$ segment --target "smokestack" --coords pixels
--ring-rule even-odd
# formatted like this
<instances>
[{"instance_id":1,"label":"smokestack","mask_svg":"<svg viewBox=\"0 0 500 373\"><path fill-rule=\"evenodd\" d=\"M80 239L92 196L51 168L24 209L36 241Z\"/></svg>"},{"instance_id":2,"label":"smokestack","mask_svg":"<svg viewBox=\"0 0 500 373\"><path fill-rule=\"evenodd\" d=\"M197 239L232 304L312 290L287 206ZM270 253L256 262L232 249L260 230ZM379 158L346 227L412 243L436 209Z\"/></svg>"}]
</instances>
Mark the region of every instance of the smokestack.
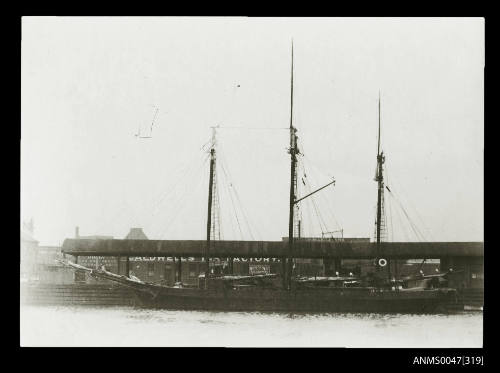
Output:
<instances>
[{"instance_id":1,"label":"smokestack","mask_svg":"<svg viewBox=\"0 0 500 373\"><path fill-rule=\"evenodd\" d=\"M77 240L80 236L79 235L79 228L77 225L75 228L75 237Z\"/></svg>"}]
</instances>

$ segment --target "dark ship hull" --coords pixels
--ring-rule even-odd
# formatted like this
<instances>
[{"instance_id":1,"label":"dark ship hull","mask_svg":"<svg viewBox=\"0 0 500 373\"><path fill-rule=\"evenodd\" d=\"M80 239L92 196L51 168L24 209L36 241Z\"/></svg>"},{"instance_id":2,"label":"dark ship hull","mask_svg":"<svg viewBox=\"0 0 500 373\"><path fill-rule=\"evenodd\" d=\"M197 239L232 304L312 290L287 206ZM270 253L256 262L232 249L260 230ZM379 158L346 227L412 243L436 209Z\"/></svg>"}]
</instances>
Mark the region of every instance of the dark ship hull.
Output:
<instances>
[{"instance_id":1,"label":"dark ship hull","mask_svg":"<svg viewBox=\"0 0 500 373\"><path fill-rule=\"evenodd\" d=\"M204 290L202 282L200 288L171 287L149 283L108 272L104 270L96 270L77 265L73 263L60 261L63 264L87 273L93 277L114 282L130 288L134 291L141 305L146 307L179 310L232 311L305 312L408 313L423 313L446 312L448 306L457 303L456 289L447 288L427 288L393 289L359 286L350 287L346 286L336 287L324 286L302 287L300 283L292 282L292 289L288 290L274 286L237 285L233 283L234 277L243 280L271 277L280 280L276 275L258 276L235 276L227 282L218 280L209 282L209 288Z\"/></svg>"},{"instance_id":2,"label":"dark ship hull","mask_svg":"<svg viewBox=\"0 0 500 373\"><path fill-rule=\"evenodd\" d=\"M403 290L378 290L371 288L315 289L300 289L294 290L247 288L243 289L213 290L159 287L152 292L136 291L137 296L143 306L155 308L178 310L252 311L295 312L333 312L386 313L423 313L446 312L446 306L455 302L455 289Z\"/></svg>"}]
</instances>

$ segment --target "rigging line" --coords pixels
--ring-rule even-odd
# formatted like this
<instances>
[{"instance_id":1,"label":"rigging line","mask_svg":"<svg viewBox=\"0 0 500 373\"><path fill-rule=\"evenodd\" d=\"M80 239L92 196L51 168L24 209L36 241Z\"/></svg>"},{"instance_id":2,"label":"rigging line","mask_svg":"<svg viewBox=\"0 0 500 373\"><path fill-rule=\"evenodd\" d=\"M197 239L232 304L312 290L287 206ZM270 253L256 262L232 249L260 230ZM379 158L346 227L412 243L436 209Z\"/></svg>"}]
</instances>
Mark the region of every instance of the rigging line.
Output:
<instances>
[{"instance_id":1,"label":"rigging line","mask_svg":"<svg viewBox=\"0 0 500 373\"><path fill-rule=\"evenodd\" d=\"M396 218L398 223L401 228L400 230L404 240L409 241L409 235L407 230L406 223L405 225L398 209L395 209L395 214L394 214Z\"/></svg>"},{"instance_id":2,"label":"rigging line","mask_svg":"<svg viewBox=\"0 0 500 373\"><path fill-rule=\"evenodd\" d=\"M212 144L212 139L209 140L203 144L200 148L200 150L202 150L206 152L207 150L206 151L206 146Z\"/></svg>"},{"instance_id":3,"label":"rigging line","mask_svg":"<svg viewBox=\"0 0 500 373\"><path fill-rule=\"evenodd\" d=\"M388 206L390 231L389 230L390 239L388 235L388 237L392 243L393 239L393 234L392 215L392 202L391 198L388 198L386 202L386 206ZM387 165L386 163L385 174L385 181L386 179L385 187L388 188L388 184L390 184L389 180L389 176L387 170Z\"/></svg>"},{"instance_id":4,"label":"rigging line","mask_svg":"<svg viewBox=\"0 0 500 373\"><path fill-rule=\"evenodd\" d=\"M253 127L235 126L221 126L216 128L220 129L218 128L225 129L234 129L253 130L289 130L289 127Z\"/></svg>"},{"instance_id":5,"label":"rigging line","mask_svg":"<svg viewBox=\"0 0 500 373\"><path fill-rule=\"evenodd\" d=\"M218 238L220 241L223 237L223 230L221 208L221 201L219 193L220 187L219 189L219 185L217 185L217 195L218 213L218 221L219 227ZM216 177L217 181L219 180L219 177Z\"/></svg>"},{"instance_id":6,"label":"rigging line","mask_svg":"<svg viewBox=\"0 0 500 373\"><path fill-rule=\"evenodd\" d=\"M401 221L403 223L401 223L404 228L405 236L405 240L409 242L412 241L412 229L410 225L402 212L401 209L396 210L400 213Z\"/></svg>"},{"instance_id":7,"label":"rigging line","mask_svg":"<svg viewBox=\"0 0 500 373\"><path fill-rule=\"evenodd\" d=\"M241 241L242 240L244 240L244 237L239 220L236 208L231 191L230 187L226 184L226 185L233 209L237 224L240 234ZM227 174L223 165L221 161L220 164L223 171L223 175L227 178L228 178ZM230 183L229 180L228 183Z\"/></svg>"},{"instance_id":8,"label":"rigging line","mask_svg":"<svg viewBox=\"0 0 500 373\"><path fill-rule=\"evenodd\" d=\"M318 166L316 165L314 161L311 160L311 158L303 154L304 161L307 161L308 167L311 166L313 166L308 169L314 169L316 173L326 177L331 178L331 176L329 175L323 170ZM304 147L302 147L302 148L305 154L305 152Z\"/></svg>"},{"instance_id":9,"label":"rigging line","mask_svg":"<svg viewBox=\"0 0 500 373\"><path fill-rule=\"evenodd\" d=\"M400 205L400 206L408 220L412 228L416 233L418 239L423 241L425 242L427 241L424 236L416 225L411 219L409 215L402 205L398 200L396 200Z\"/></svg>"},{"instance_id":10,"label":"rigging line","mask_svg":"<svg viewBox=\"0 0 500 373\"><path fill-rule=\"evenodd\" d=\"M254 235L253 235L251 227L249 221L247 217L238 193L236 189L233 187L234 192L239 205L242 212L243 217L246 223L251 239L254 240Z\"/></svg>"},{"instance_id":11,"label":"rigging line","mask_svg":"<svg viewBox=\"0 0 500 373\"><path fill-rule=\"evenodd\" d=\"M321 219L321 223L322 222L325 229L325 232L329 231L328 227L324 220L322 215L321 214L319 209L317 208L315 199L314 198L318 196L311 197L312 201L314 207L317 212L318 217ZM311 193L311 188L309 182L307 181L305 185L305 186L309 193L310 191ZM306 174L305 166L304 164L300 165L302 166L303 173ZM334 219L338 226L338 224L335 218ZM332 212L330 211L329 211L330 213ZM322 230L324 229L322 228L321 228ZM323 230L322 233L324 233Z\"/></svg>"},{"instance_id":12,"label":"rigging line","mask_svg":"<svg viewBox=\"0 0 500 373\"><path fill-rule=\"evenodd\" d=\"M325 206L326 210L331 217L332 217L335 224L338 229L342 229L342 227L335 215L334 210L331 205L331 202L326 193L321 193L323 194L318 194L318 198L320 203ZM304 171L305 173L305 168Z\"/></svg>"},{"instance_id":13,"label":"rigging line","mask_svg":"<svg viewBox=\"0 0 500 373\"><path fill-rule=\"evenodd\" d=\"M223 171L226 175L231 185L240 209L244 220L245 222L251 238L253 241L254 239L253 231L254 229L260 238L260 234L258 229L254 226L253 229L251 225L242 202L239 196L237 189L234 185L234 183L231 179L229 175L229 169L226 173L226 168L222 166L223 167ZM226 164L227 166L226 158L224 154L224 152L222 152L221 157L222 165Z\"/></svg>"},{"instance_id":14,"label":"rigging line","mask_svg":"<svg viewBox=\"0 0 500 373\"><path fill-rule=\"evenodd\" d=\"M396 201L398 204L409 223L410 227L415 234L418 240L422 240L422 238L420 234L419 233L418 229L416 229L416 228L405 210L396 198ZM425 241L424 239L423 241Z\"/></svg>"},{"instance_id":15,"label":"rigging line","mask_svg":"<svg viewBox=\"0 0 500 373\"><path fill-rule=\"evenodd\" d=\"M229 192L229 190L226 179L223 171L222 176L220 179L223 191L227 191L228 194ZM230 222L229 223L231 228L231 233L233 236L236 231L236 230L234 227L233 220L230 215L229 218L225 220ZM236 212L234 208L234 204L232 200L232 198L230 195L231 205L233 207L233 211L235 214L236 216ZM222 166L219 161L219 163L222 169ZM219 154L219 160L220 158L220 152Z\"/></svg>"},{"instance_id":16,"label":"rigging line","mask_svg":"<svg viewBox=\"0 0 500 373\"><path fill-rule=\"evenodd\" d=\"M311 196L311 198L305 200L307 204L306 207L308 207L307 210L308 214L310 218L310 225L312 225L312 221L311 210L316 210L316 216L319 222L320 229L322 233L322 235L324 231L320 221L318 215L314 201ZM307 189L307 186L309 185L305 185L306 192L311 190L309 189L311 188ZM313 229L311 229L311 234L313 231ZM305 170L303 170L304 172L305 174ZM311 207L312 205L312 209Z\"/></svg>"},{"instance_id":17,"label":"rigging line","mask_svg":"<svg viewBox=\"0 0 500 373\"><path fill-rule=\"evenodd\" d=\"M386 186L386 188L389 192L389 193L397 203L405 215L408 220L408 221L418 240L427 241L424 236L416 225L412 220L404 207L395 193L388 188Z\"/></svg>"},{"instance_id":18,"label":"rigging line","mask_svg":"<svg viewBox=\"0 0 500 373\"><path fill-rule=\"evenodd\" d=\"M320 227L322 234L323 234L329 231L320 213L316 204L315 197L312 197L311 195L311 201L313 205L315 212L318 218L319 224L320 222Z\"/></svg>"},{"instance_id":19,"label":"rigging line","mask_svg":"<svg viewBox=\"0 0 500 373\"><path fill-rule=\"evenodd\" d=\"M392 226L391 231L391 241L395 242L394 241L394 227L393 220L396 220L396 226L398 223L398 217L397 217L395 212L393 212L392 207L391 207L390 208L391 226ZM392 202L391 200L390 205L392 206Z\"/></svg>"},{"instance_id":20,"label":"rigging line","mask_svg":"<svg viewBox=\"0 0 500 373\"><path fill-rule=\"evenodd\" d=\"M222 166L225 174L228 179L228 183L229 181L231 186L230 188L234 194L238 203L244 222L245 221L247 229L252 240L254 240L254 236L252 232L252 229L246 216L245 211L242 204L238 194L237 190L234 185L234 182L230 181L229 173L224 166ZM225 164L225 157L223 157L223 164Z\"/></svg>"},{"instance_id":21,"label":"rigging line","mask_svg":"<svg viewBox=\"0 0 500 373\"><path fill-rule=\"evenodd\" d=\"M379 214L380 220L378 226L380 238L380 241L386 241L387 237L386 222L386 212L385 199L384 181L381 182L382 189L381 191L379 200L380 204Z\"/></svg>"},{"instance_id":22,"label":"rigging line","mask_svg":"<svg viewBox=\"0 0 500 373\"><path fill-rule=\"evenodd\" d=\"M156 202L151 213L150 220L154 217L160 208L163 201L169 196L176 191L176 187L186 180L189 180L203 168L207 161L210 155L206 155L202 161L200 165L199 163L198 166L195 170L196 163L189 166L191 167L185 169L185 171L180 178L178 178L173 186L169 189L165 190L162 194L161 198ZM193 173L194 170L194 175Z\"/></svg>"},{"instance_id":23,"label":"rigging line","mask_svg":"<svg viewBox=\"0 0 500 373\"><path fill-rule=\"evenodd\" d=\"M425 223L418 211L413 204L411 200L412 199L404 198L410 203L408 203L413 210L418 219L422 225L422 227L424 230L430 237L433 241L433 236L431 231L427 228ZM400 184L398 184L398 189L401 189L404 195L405 194L406 195L405 191L401 188Z\"/></svg>"},{"instance_id":24,"label":"rigging line","mask_svg":"<svg viewBox=\"0 0 500 373\"><path fill-rule=\"evenodd\" d=\"M412 227L414 231L416 231L417 238L421 241L425 242L429 242L428 241L421 231L420 231L418 227L409 217L409 215L404 208L404 207L401 206L401 208L408 219L410 224Z\"/></svg>"},{"instance_id":25,"label":"rigging line","mask_svg":"<svg viewBox=\"0 0 500 373\"><path fill-rule=\"evenodd\" d=\"M188 177L192 177L192 174L195 169L197 162L193 162L199 160L197 153L195 156L191 158L191 161L185 164L183 168L179 170L184 172L181 177L177 178L175 183L169 187L161 188L163 189L160 193L160 198L158 199L152 198L148 204L148 207L141 209L129 219L127 222L130 226L130 222L136 220L141 216L144 211L147 215L145 218L147 221L144 228L150 229L154 231L156 230L154 226L151 226L151 223L158 211L161 207L164 200L172 194L178 191L177 190L176 187ZM146 212L152 210L149 214Z\"/></svg>"},{"instance_id":26,"label":"rigging line","mask_svg":"<svg viewBox=\"0 0 500 373\"><path fill-rule=\"evenodd\" d=\"M212 192L211 225L209 233L212 241L216 241L216 229L218 226L216 220L218 211L217 190L217 171L216 162L214 162L213 167L213 174L211 175L213 182L212 188ZM215 246L214 242L210 243Z\"/></svg>"},{"instance_id":27,"label":"rigging line","mask_svg":"<svg viewBox=\"0 0 500 373\"><path fill-rule=\"evenodd\" d=\"M226 184L225 183L231 202L231 206L232 204L234 214L237 222L238 230L239 230L241 239L243 240L244 235L243 234L239 220L236 206L231 189L232 182L225 167L224 168L225 158L222 152L219 148L219 156L221 169L222 169Z\"/></svg>"},{"instance_id":28,"label":"rigging line","mask_svg":"<svg viewBox=\"0 0 500 373\"><path fill-rule=\"evenodd\" d=\"M163 192L161 198L157 201L155 201L155 205L153 206L152 210L145 219L146 221L145 226L151 226L152 221L162 208L165 202L166 202L174 195L178 192L177 186L186 181L191 180L194 176L198 174L200 170L204 167L210 155L207 155L201 164L194 163L190 165L185 170L182 176L176 180L175 184L170 188ZM197 168L194 166L198 166Z\"/></svg>"},{"instance_id":29,"label":"rigging line","mask_svg":"<svg viewBox=\"0 0 500 373\"><path fill-rule=\"evenodd\" d=\"M133 206L132 206L126 202L128 201L125 200L123 206L100 227L101 230L103 225L108 225L111 220L114 228L115 226L119 220L118 218L123 216L127 209L129 209L130 213L126 214L129 216L133 215L131 210L133 210ZM127 221L130 226L130 219ZM154 196L151 200L152 203L154 199Z\"/></svg>"},{"instance_id":30,"label":"rigging line","mask_svg":"<svg viewBox=\"0 0 500 373\"><path fill-rule=\"evenodd\" d=\"M421 272L422 269L427 259L428 258L424 258L416 271ZM416 209L413 206L413 208L416 213L418 217L421 221L425 229L425 225L419 215ZM403 207L401 205L401 208L405 214L405 215L409 216L408 215ZM422 241L426 241L422 234L420 233L422 236ZM410 224L413 224L411 220L408 218L410 222ZM431 246L435 246L433 245L431 244ZM399 204L399 201L398 202ZM418 228L417 229L418 231Z\"/></svg>"},{"instance_id":31,"label":"rigging line","mask_svg":"<svg viewBox=\"0 0 500 373\"><path fill-rule=\"evenodd\" d=\"M418 230L413 223L402 205L400 203L396 197L394 197L394 199L398 204L400 208L405 216L411 228L415 234L418 240L425 241L423 242L427 241L425 239Z\"/></svg>"},{"instance_id":32,"label":"rigging line","mask_svg":"<svg viewBox=\"0 0 500 373\"><path fill-rule=\"evenodd\" d=\"M318 218L318 220L320 224L320 228L322 232L322 234L328 231L328 229L319 211L315 201L315 196L311 196L310 198L314 208L316 214ZM309 185L307 184L306 183L306 187L309 193L311 192L311 189ZM324 230L323 228L324 226Z\"/></svg>"},{"instance_id":33,"label":"rigging line","mask_svg":"<svg viewBox=\"0 0 500 373\"><path fill-rule=\"evenodd\" d=\"M188 191L186 188L181 190L181 193L184 192L181 196L176 198L171 207L170 211L174 212L173 218L172 216L167 217L168 221L166 227L168 228L163 227L164 222L160 220L160 226L156 230L157 234L161 234L160 239L165 233L166 229L168 229L169 225L176 217L180 211L180 209L184 206L184 202L188 193ZM209 158L207 156L202 167L205 166ZM195 184L195 188L190 191L197 191L198 184ZM202 178L198 178L199 182L203 179Z\"/></svg>"},{"instance_id":34,"label":"rigging line","mask_svg":"<svg viewBox=\"0 0 500 373\"><path fill-rule=\"evenodd\" d=\"M133 207L125 201L121 208L116 211L115 214L110 217L104 222L100 225L97 231L99 231L105 226L111 225L113 231L121 218L125 213L125 212L129 211L127 221L128 226L124 229L128 229L136 216L133 216ZM148 205L153 204L155 197L152 197ZM159 193L159 194L164 193L164 191ZM132 216L132 218L129 217Z\"/></svg>"},{"instance_id":35,"label":"rigging line","mask_svg":"<svg viewBox=\"0 0 500 373\"><path fill-rule=\"evenodd\" d=\"M392 199L388 197L387 201L390 202L385 204L388 205L389 209L389 215L390 233L389 231L390 237L390 241L392 242L394 241L393 230L393 223L392 218L393 220L392 211ZM389 181L388 176L386 173L386 179L388 183Z\"/></svg>"},{"instance_id":36,"label":"rigging line","mask_svg":"<svg viewBox=\"0 0 500 373\"><path fill-rule=\"evenodd\" d=\"M314 230L312 224L313 221L311 212L312 208L311 205L313 204L307 199L302 202L305 202L304 208L300 210L301 215L305 209L307 216L307 220L305 226L303 221L301 225L304 227L304 233L307 233L306 232L312 237L315 235ZM299 167L302 167L302 175L306 175L306 173L303 162L299 162ZM304 179L307 179L307 177L308 176L304 176ZM304 184L305 180L304 181L302 184ZM307 234L304 236L307 237Z\"/></svg>"},{"instance_id":37,"label":"rigging line","mask_svg":"<svg viewBox=\"0 0 500 373\"><path fill-rule=\"evenodd\" d=\"M311 226L312 222L312 218L311 209L309 205L310 205L310 202L306 200L307 205L306 206L306 211L308 219L307 225L308 229L309 235L312 236L314 235L313 230Z\"/></svg>"},{"instance_id":38,"label":"rigging line","mask_svg":"<svg viewBox=\"0 0 500 373\"><path fill-rule=\"evenodd\" d=\"M147 205L148 207L143 209L144 212L150 210L154 211L153 212L152 216L154 216L156 210L165 197L172 191L176 189L175 188L179 182L183 180L183 178L187 175L188 171L191 171L192 169L196 164L192 163L194 164L189 163L185 169L184 172L183 176L179 179L177 183L175 184L170 188L166 188L166 187L157 195L152 197L150 201ZM133 220L137 218L137 216L141 213L137 213L135 216L131 216ZM154 197L158 197L159 194L159 200ZM151 223L149 219L148 224Z\"/></svg>"},{"instance_id":39,"label":"rigging line","mask_svg":"<svg viewBox=\"0 0 500 373\"><path fill-rule=\"evenodd\" d=\"M170 229L172 229L172 225L183 212L184 214L184 208L186 205L186 195L184 195L179 201L178 205L175 206L175 211L176 213L172 216L170 218L166 223L161 232L160 239L164 239L163 238L166 234L170 232ZM197 185L197 186L194 190L198 191L199 188L202 183ZM161 226L160 229L162 229Z\"/></svg>"},{"instance_id":40,"label":"rigging line","mask_svg":"<svg viewBox=\"0 0 500 373\"><path fill-rule=\"evenodd\" d=\"M238 212L236 206L234 202L233 194L230 187L231 183L228 179L229 186L228 184L227 187L228 192L231 202L231 206L233 207L234 217L236 218L236 222L238 227L238 231L240 232L240 236L241 240L244 240L244 236L243 231L241 228L240 220L238 217ZM223 165L222 168L224 172L225 177L227 178L227 175Z\"/></svg>"},{"instance_id":41,"label":"rigging line","mask_svg":"<svg viewBox=\"0 0 500 373\"><path fill-rule=\"evenodd\" d=\"M336 228L341 229L342 229L342 227L339 223L334 213L332 207L331 209L330 203L327 197L326 198L326 194L321 195L323 196L318 196L318 198L322 198L324 202L324 203L322 204L326 206L326 210L331 217L332 217L335 224Z\"/></svg>"},{"instance_id":42,"label":"rigging line","mask_svg":"<svg viewBox=\"0 0 500 373\"><path fill-rule=\"evenodd\" d=\"M229 193L229 187L228 189L226 178L225 180L224 171L221 178L220 178L223 188L223 190L227 190ZM225 220L230 222L229 223L231 228L231 233L233 236L236 232L236 230L234 226L233 219L231 218L229 218ZM232 203L233 208L234 210L234 203ZM220 156L220 149L219 151L219 158ZM221 167L222 169L222 164ZM236 212L235 213L236 215Z\"/></svg>"},{"instance_id":43,"label":"rigging line","mask_svg":"<svg viewBox=\"0 0 500 373\"><path fill-rule=\"evenodd\" d=\"M371 225L370 230L373 229L373 236L370 237L373 237L374 241L376 241L377 233L377 208L376 206L372 208L372 216L375 216L375 222L374 226L372 226Z\"/></svg>"},{"instance_id":44,"label":"rigging line","mask_svg":"<svg viewBox=\"0 0 500 373\"><path fill-rule=\"evenodd\" d=\"M395 191L391 191L391 192L393 196L400 205L403 210L404 210L402 200L399 196ZM428 231L425 227L425 225L423 221L414 206L413 209L425 230ZM425 237L415 223L409 219L410 220L410 224L412 224L417 228L420 233L421 236L424 237L424 241L426 241ZM396 182L396 188L397 190L402 189L398 182L397 184ZM391 179L391 185L394 185L394 180ZM386 175L387 173L387 167L386 169ZM412 205L410 200L410 205Z\"/></svg>"},{"instance_id":45,"label":"rigging line","mask_svg":"<svg viewBox=\"0 0 500 373\"><path fill-rule=\"evenodd\" d=\"M308 157L307 159L304 155L303 170L304 174L306 174L305 166L306 162L308 166L308 171L307 175L309 175L306 179L311 180L312 184L319 185L325 184L323 183L325 182L318 183L317 180L321 180L323 179L322 175L323 176L327 177L330 181L332 179L332 175L327 175L326 173L322 172L318 172L319 168L315 167L310 168L309 166L313 165ZM311 170L315 170L312 173L311 172L310 174Z\"/></svg>"},{"instance_id":46,"label":"rigging line","mask_svg":"<svg viewBox=\"0 0 500 373\"><path fill-rule=\"evenodd\" d=\"M216 246L217 237L218 235L220 240L220 207L219 192L217 176L217 165L218 164L214 163L213 176L213 186L211 220L212 221L210 234L212 239L214 242L212 243L213 247L217 247ZM217 229L219 229L219 233L217 236Z\"/></svg>"},{"instance_id":47,"label":"rigging line","mask_svg":"<svg viewBox=\"0 0 500 373\"><path fill-rule=\"evenodd\" d=\"M181 211L185 205L185 194L184 194L172 204L172 210L173 214L167 217L165 222L163 218L158 222L160 223L155 230L155 234L159 235L159 239L163 239L163 238L170 228L172 223L176 220Z\"/></svg>"},{"instance_id":48,"label":"rigging line","mask_svg":"<svg viewBox=\"0 0 500 373\"><path fill-rule=\"evenodd\" d=\"M172 224L180 215L186 205L186 203L185 202L188 196L188 191L186 188L185 192L178 201L177 205L174 208L175 213L167 222L163 231L160 236L161 240L165 235L172 228ZM196 185L195 183L195 188L191 189L191 191L198 192L199 188L204 185L204 181L201 177Z\"/></svg>"}]
</instances>

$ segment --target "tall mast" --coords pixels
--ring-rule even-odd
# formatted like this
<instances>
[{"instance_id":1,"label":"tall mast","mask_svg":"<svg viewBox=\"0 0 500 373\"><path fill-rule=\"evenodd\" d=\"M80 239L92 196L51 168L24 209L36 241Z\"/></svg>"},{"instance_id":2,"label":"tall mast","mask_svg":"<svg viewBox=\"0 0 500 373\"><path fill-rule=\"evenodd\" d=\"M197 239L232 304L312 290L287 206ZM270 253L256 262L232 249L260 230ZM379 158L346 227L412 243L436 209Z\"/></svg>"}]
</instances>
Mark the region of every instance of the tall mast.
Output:
<instances>
[{"instance_id":1,"label":"tall mast","mask_svg":"<svg viewBox=\"0 0 500 373\"><path fill-rule=\"evenodd\" d=\"M378 136L377 159L377 172L376 181L378 182L377 205L376 231L377 253L378 257L380 253L380 239L381 223L380 225L381 219L381 196L383 192L383 176L382 172L383 156L380 152L380 129L381 125L380 116L380 110L381 106L380 97L380 93L379 91L378 114Z\"/></svg>"},{"instance_id":2,"label":"tall mast","mask_svg":"<svg viewBox=\"0 0 500 373\"><path fill-rule=\"evenodd\" d=\"M377 159L377 171L376 180L378 184L377 193L377 207L376 230L376 246L377 258L380 258L381 250L381 239L382 217L382 209L384 188L383 171L383 165L385 161L385 157L383 153L380 149L381 137L381 106L380 91L379 91L378 114L378 136ZM390 265L387 260L388 273L390 277Z\"/></svg>"},{"instance_id":3,"label":"tall mast","mask_svg":"<svg viewBox=\"0 0 500 373\"><path fill-rule=\"evenodd\" d=\"M289 210L289 223L288 246L288 259L283 267L286 271L284 274L284 284L286 284L286 288L290 289L291 285L293 247L294 239L293 235L294 223L294 210L296 195L295 187L296 167L297 141L296 130L293 126L293 52L293 41L292 39L291 60L291 94L290 98L291 102L290 111L290 147L289 151L291 156L290 181Z\"/></svg>"},{"instance_id":4,"label":"tall mast","mask_svg":"<svg viewBox=\"0 0 500 373\"><path fill-rule=\"evenodd\" d=\"M380 144L381 118L381 105L380 90L379 92L378 111L378 141L377 156L381 155L380 154Z\"/></svg>"},{"instance_id":5,"label":"tall mast","mask_svg":"<svg viewBox=\"0 0 500 373\"><path fill-rule=\"evenodd\" d=\"M210 169L209 184L208 201L207 224L207 233L206 240L205 259L206 263L205 280L205 289L208 289L209 265L210 246L211 232L212 203L213 197L213 187L214 175L216 156L215 148L216 140L216 131L215 127L212 127L212 142L210 152Z\"/></svg>"}]
</instances>

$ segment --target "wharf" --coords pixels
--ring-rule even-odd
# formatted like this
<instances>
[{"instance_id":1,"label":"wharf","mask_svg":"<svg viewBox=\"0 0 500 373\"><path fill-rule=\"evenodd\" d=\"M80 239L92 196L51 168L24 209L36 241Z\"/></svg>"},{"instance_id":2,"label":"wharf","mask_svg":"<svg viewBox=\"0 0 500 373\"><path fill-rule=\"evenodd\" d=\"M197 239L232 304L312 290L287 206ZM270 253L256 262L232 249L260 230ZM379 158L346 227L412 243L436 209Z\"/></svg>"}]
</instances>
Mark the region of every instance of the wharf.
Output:
<instances>
[{"instance_id":1,"label":"wharf","mask_svg":"<svg viewBox=\"0 0 500 373\"><path fill-rule=\"evenodd\" d=\"M134 292L130 289L122 286L107 284L21 284L21 304L38 305L77 305L100 306L131 306L136 305L136 297Z\"/></svg>"}]
</instances>

